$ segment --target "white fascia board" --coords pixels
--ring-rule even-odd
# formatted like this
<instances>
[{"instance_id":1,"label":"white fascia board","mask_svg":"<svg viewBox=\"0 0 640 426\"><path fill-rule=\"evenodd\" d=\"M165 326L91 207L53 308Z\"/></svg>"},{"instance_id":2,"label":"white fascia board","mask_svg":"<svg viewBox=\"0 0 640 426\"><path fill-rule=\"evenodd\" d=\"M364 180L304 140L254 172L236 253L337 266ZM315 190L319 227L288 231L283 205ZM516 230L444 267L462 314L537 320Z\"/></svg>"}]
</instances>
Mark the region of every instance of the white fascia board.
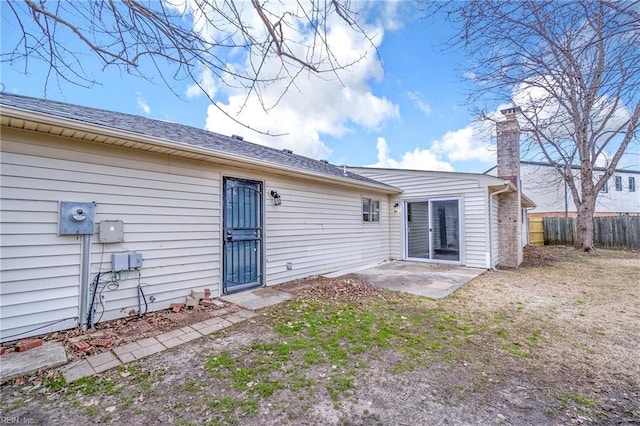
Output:
<instances>
[{"instance_id":1,"label":"white fascia board","mask_svg":"<svg viewBox=\"0 0 640 426\"><path fill-rule=\"evenodd\" d=\"M493 185L488 186L490 195L499 192L518 192L518 190L515 186L511 181L505 181L507 180L501 182L501 184ZM533 208L537 206L534 201L528 197L522 192L520 193L521 203L522 207L529 208Z\"/></svg>"},{"instance_id":2,"label":"white fascia board","mask_svg":"<svg viewBox=\"0 0 640 426\"><path fill-rule=\"evenodd\" d=\"M498 179L496 178L497 181L495 185L490 185L488 186L490 193L499 192L497 191L504 192L517 192L517 188L515 186L511 181Z\"/></svg>"}]
</instances>

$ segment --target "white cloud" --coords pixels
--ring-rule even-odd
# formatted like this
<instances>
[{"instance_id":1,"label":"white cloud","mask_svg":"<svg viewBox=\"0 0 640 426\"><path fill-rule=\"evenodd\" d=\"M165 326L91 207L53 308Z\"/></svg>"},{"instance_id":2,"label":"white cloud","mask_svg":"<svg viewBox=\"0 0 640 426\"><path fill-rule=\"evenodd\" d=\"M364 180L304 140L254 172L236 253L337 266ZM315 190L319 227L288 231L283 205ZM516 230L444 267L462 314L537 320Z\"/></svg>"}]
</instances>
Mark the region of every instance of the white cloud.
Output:
<instances>
[{"instance_id":1,"label":"white cloud","mask_svg":"<svg viewBox=\"0 0 640 426\"><path fill-rule=\"evenodd\" d=\"M496 160L495 148L490 144L490 131L489 127L493 128L493 124L489 122L482 123L474 122L473 124L459 130L447 132L442 138L433 142L431 147L433 152L446 157L450 161L471 161L478 160L487 163L494 163Z\"/></svg>"},{"instance_id":2,"label":"white cloud","mask_svg":"<svg viewBox=\"0 0 640 426\"><path fill-rule=\"evenodd\" d=\"M565 138L573 136L573 120L567 108L558 101L563 95L560 83L552 76L542 75L537 78L521 84L512 91L512 103L522 108L523 114L529 117L533 123L537 124L538 130L543 129L547 133L557 138ZM629 109L618 99L602 94L597 97L589 119L592 130L601 127L603 132L616 132L623 128L631 116ZM500 105L497 109L495 115L501 117L499 110L512 105ZM520 115L520 123L523 128L533 125L523 121Z\"/></svg>"},{"instance_id":3,"label":"white cloud","mask_svg":"<svg viewBox=\"0 0 640 426\"><path fill-rule=\"evenodd\" d=\"M469 71L467 71L463 73L463 77L468 80L474 81L477 77L476 73Z\"/></svg>"},{"instance_id":4,"label":"white cloud","mask_svg":"<svg viewBox=\"0 0 640 426\"><path fill-rule=\"evenodd\" d=\"M137 105L140 110L147 115L150 115L151 111L151 109L147 101L142 95L140 92L136 92L137 101Z\"/></svg>"},{"instance_id":5,"label":"white cloud","mask_svg":"<svg viewBox=\"0 0 640 426\"><path fill-rule=\"evenodd\" d=\"M385 139L379 136L376 146L378 162L367 167L395 168L400 169L421 170L444 171L454 171L453 166L446 162L439 160L435 154L431 150L416 148L412 151L405 153L399 161L390 157L390 150Z\"/></svg>"},{"instance_id":6,"label":"white cloud","mask_svg":"<svg viewBox=\"0 0 640 426\"><path fill-rule=\"evenodd\" d=\"M541 75L529 81L522 83L514 89L511 96L513 104L518 106L523 110L518 116L519 123L523 131L522 142L525 147L530 147L525 156L529 158L545 160L537 143L531 139L527 139L527 134L534 128L557 146L547 145L547 151L554 158L562 162L558 151L562 152L562 156L573 156L575 164L578 160L575 139L574 120L566 105L557 100L563 96L562 86L555 76ZM604 148L596 162L598 165L606 164L618 147L621 136L631 116L629 109L618 99L602 94L597 97L589 118L588 137L591 138L596 130L599 134L595 144L597 149ZM497 120L505 119L499 111L504 108L511 107L512 104L505 104L498 107L491 117Z\"/></svg>"},{"instance_id":7,"label":"white cloud","mask_svg":"<svg viewBox=\"0 0 640 426\"><path fill-rule=\"evenodd\" d=\"M282 64L279 58L269 58L262 63L261 74L263 78L274 78L269 84L260 85L258 92L253 91L247 97L247 90L219 87L228 96L226 101L219 101L209 107L205 128L219 133L243 135L246 140L278 148L288 148L297 153L315 158L329 158L331 151L322 139L323 135L339 137L349 133L353 127L375 130L379 129L386 121L399 118L399 107L384 97L375 96L369 84L370 80L380 80L383 76L383 69L375 51L382 41L384 30L383 26L373 26L366 29L368 34L374 34L373 45L346 25L336 16L328 21L327 40L337 63L346 64L357 61L346 69L318 74L305 70L297 76L292 86L288 78L282 79ZM307 32L289 34L301 38L294 44L301 51L293 53L304 55L304 47L313 44L313 33ZM227 65L240 70L251 69L260 59L255 57L248 57L243 61ZM283 135L275 137L253 132L239 122L259 131ZM254 16L248 15L249 22L255 22L254 28L261 27Z\"/></svg>"},{"instance_id":8,"label":"white cloud","mask_svg":"<svg viewBox=\"0 0 640 426\"><path fill-rule=\"evenodd\" d=\"M409 91L407 95L414 105L416 107L423 112L426 117L430 116L432 112L431 107L427 103L422 100L422 96L419 92L413 91Z\"/></svg>"},{"instance_id":9,"label":"white cloud","mask_svg":"<svg viewBox=\"0 0 640 426\"><path fill-rule=\"evenodd\" d=\"M450 162L477 161L494 165L496 161L495 132L495 121L505 120L500 110L513 106L510 104L498 105L495 111L489 114L490 120L475 121L463 128L446 132L442 137L425 144L425 148L417 148L404 154L398 159L392 158L388 144L382 137L377 142L378 162L372 166L379 167L436 170L452 170ZM560 141L569 137L572 132L570 117L560 107L558 102L550 97L546 89L532 85L523 84L515 88L512 95L515 104L522 107L524 114L531 114L535 110L539 121L538 127L544 129L550 138ZM626 123L630 116L630 112L627 108L606 95L602 95L596 101L596 107L591 119L594 127L602 125L605 119L609 119L604 127L607 137L616 132ZM612 156L611 149L605 149L597 159L597 165L606 165ZM419 109L420 93L410 92L406 94ZM530 126L520 115L520 123L523 130L522 143L526 141L526 129ZM525 158L530 158L528 148L525 144L522 149ZM565 150L571 148L574 142L563 143ZM618 144L612 143L612 149L616 148ZM537 83L542 83L543 75Z\"/></svg>"},{"instance_id":10,"label":"white cloud","mask_svg":"<svg viewBox=\"0 0 640 426\"><path fill-rule=\"evenodd\" d=\"M218 90L216 79L213 74L209 69L204 69L200 75L199 82L187 86L186 95L189 98L193 98L201 96L206 93L207 96L212 99L216 94Z\"/></svg>"},{"instance_id":11,"label":"white cloud","mask_svg":"<svg viewBox=\"0 0 640 426\"><path fill-rule=\"evenodd\" d=\"M479 161L489 164L495 163L496 159L495 147L492 143L492 137L495 133L493 123L487 122L475 122L470 125L458 130L446 132L441 138L425 144L425 148L417 147L412 151L405 152L399 159L392 158L390 149L385 139L381 137L377 139L377 163L370 167L397 168L402 168L418 170L428 170L455 171L450 162L473 161Z\"/></svg>"},{"instance_id":12,"label":"white cloud","mask_svg":"<svg viewBox=\"0 0 640 426\"><path fill-rule=\"evenodd\" d=\"M387 0L382 2L383 8L382 14L383 24L386 29L391 30L397 30L403 27L404 23L399 9L401 6L405 6L407 2L400 0Z\"/></svg>"}]
</instances>

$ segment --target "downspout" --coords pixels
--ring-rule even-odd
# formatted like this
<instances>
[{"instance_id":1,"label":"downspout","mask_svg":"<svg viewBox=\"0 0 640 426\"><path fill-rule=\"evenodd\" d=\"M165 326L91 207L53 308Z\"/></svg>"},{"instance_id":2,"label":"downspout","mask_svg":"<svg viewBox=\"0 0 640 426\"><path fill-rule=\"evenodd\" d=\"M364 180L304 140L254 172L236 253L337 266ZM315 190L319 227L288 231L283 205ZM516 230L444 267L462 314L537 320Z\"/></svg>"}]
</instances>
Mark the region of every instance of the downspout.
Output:
<instances>
[{"instance_id":1,"label":"downspout","mask_svg":"<svg viewBox=\"0 0 640 426\"><path fill-rule=\"evenodd\" d=\"M530 236L530 223L528 219L528 211L531 210L535 209L535 207L524 207L523 210L525 211L526 229L527 241L527 245L531 245Z\"/></svg>"},{"instance_id":2,"label":"downspout","mask_svg":"<svg viewBox=\"0 0 640 426\"><path fill-rule=\"evenodd\" d=\"M487 269L491 269L495 270L495 266L491 266L492 244L492 239L491 241L492 233L492 227L491 214L493 203L498 199L492 197L508 191L509 189L510 182L506 181L504 183L505 187L500 190L490 194L490 198L489 227L489 231L490 235L489 239L490 243L490 249L489 251L490 255L490 259L489 264Z\"/></svg>"}]
</instances>

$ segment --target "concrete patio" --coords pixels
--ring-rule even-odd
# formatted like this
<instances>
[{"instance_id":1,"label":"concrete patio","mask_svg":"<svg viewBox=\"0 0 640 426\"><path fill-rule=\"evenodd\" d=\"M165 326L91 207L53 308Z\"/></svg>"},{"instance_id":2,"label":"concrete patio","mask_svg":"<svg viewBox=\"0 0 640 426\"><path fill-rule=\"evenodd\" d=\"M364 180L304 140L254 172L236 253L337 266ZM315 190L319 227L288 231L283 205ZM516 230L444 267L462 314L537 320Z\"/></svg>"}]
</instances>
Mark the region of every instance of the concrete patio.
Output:
<instances>
[{"instance_id":1,"label":"concrete patio","mask_svg":"<svg viewBox=\"0 0 640 426\"><path fill-rule=\"evenodd\" d=\"M425 262L389 261L367 269L354 272L354 275L379 287L394 291L398 291L431 298L442 298L447 296L484 272L484 269L470 268L457 265L441 264Z\"/></svg>"}]
</instances>

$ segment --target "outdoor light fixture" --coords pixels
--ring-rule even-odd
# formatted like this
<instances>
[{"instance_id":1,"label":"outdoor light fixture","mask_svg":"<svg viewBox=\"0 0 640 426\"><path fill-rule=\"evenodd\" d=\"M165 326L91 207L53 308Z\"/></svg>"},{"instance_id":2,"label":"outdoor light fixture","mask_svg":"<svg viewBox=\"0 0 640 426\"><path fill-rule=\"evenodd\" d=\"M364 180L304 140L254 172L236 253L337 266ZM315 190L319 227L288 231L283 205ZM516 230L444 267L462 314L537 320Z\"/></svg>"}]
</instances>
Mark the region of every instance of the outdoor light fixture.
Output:
<instances>
[{"instance_id":1,"label":"outdoor light fixture","mask_svg":"<svg viewBox=\"0 0 640 426\"><path fill-rule=\"evenodd\" d=\"M273 199L274 203L276 206L281 204L281 197L276 190L272 190L271 189L270 194Z\"/></svg>"},{"instance_id":2,"label":"outdoor light fixture","mask_svg":"<svg viewBox=\"0 0 640 426\"><path fill-rule=\"evenodd\" d=\"M396 202L393 206L393 211L394 213L398 213L399 211L399 207L400 207L399 203Z\"/></svg>"}]
</instances>

